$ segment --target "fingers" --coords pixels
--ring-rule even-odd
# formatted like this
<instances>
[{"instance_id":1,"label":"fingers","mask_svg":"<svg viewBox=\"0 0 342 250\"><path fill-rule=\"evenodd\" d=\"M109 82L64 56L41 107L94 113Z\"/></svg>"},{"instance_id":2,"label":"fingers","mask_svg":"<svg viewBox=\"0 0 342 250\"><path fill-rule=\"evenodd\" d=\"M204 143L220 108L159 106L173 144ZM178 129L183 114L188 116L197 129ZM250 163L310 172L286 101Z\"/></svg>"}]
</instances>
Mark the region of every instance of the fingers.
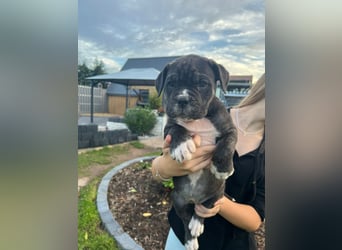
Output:
<instances>
[{"instance_id":1,"label":"fingers","mask_svg":"<svg viewBox=\"0 0 342 250\"><path fill-rule=\"evenodd\" d=\"M212 153L215 148L215 146L204 146L196 149L196 150L192 155L192 160L190 161L184 161L184 167L191 170L191 172L194 172L203 168L210 165L212 156ZM190 169L192 168L194 168L194 169Z\"/></svg>"},{"instance_id":2,"label":"fingers","mask_svg":"<svg viewBox=\"0 0 342 250\"><path fill-rule=\"evenodd\" d=\"M196 142L193 140L189 140L187 143L187 147L189 150L189 151L191 154L195 152L196 150L196 146L197 148Z\"/></svg>"},{"instance_id":3,"label":"fingers","mask_svg":"<svg viewBox=\"0 0 342 250\"><path fill-rule=\"evenodd\" d=\"M196 214L204 218L206 218L214 216L219 213L220 210L222 205L223 205L226 198L223 195L223 197L216 201L213 208L209 209L200 204L196 204L195 206L195 210Z\"/></svg>"},{"instance_id":4,"label":"fingers","mask_svg":"<svg viewBox=\"0 0 342 250\"><path fill-rule=\"evenodd\" d=\"M192 139L196 148L202 148L203 152L213 152L214 148L215 150L215 145L201 146L201 137L198 135L194 135ZM165 138L163 144L163 148L169 147L172 139L171 135L167 134ZM190 150L192 152L197 151L192 146Z\"/></svg>"},{"instance_id":5,"label":"fingers","mask_svg":"<svg viewBox=\"0 0 342 250\"><path fill-rule=\"evenodd\" d=\"M171 135L167 134L169 135L166 135L166 136L163 143L163 148L168 148L170 146L171 140L171 138L172 140Z\"/></svg>"},{"instance_id":6,"label":"fingers","mask_svg":"<svg viewBox=\"0 0 342 250\"><path fill-rule=\"evenodd\" d=\"M189 171L189 173L198 171L208 166L210 166L211 162L212 152L214 150L215 146L203 146L203 147L196 148L198 149L192 154L192 158L191 160L187 160L182 163L182 168L185 170Z\"/></svg>"},{"instance_id":7,"label":"fingers","mask_svg":"<svg viewBox=\"0 0 342 250\"><path fill-rule=\"evenodd\" d=\"M207 145L209 146L204 146L197 148L195 153L193 154L193 158L201 157L202 155L202 157L211 158L211 156L212 156L215 149L215 145Z\"/></svg>"},{"instance_id":8,"label":"fingers","mask_svg":"<svg viewBox=\"0 0 342 250\"><path fill-rule=\"evenodd\" d=\"M221 206L224 202L225 197L223 197L221 198L215 202L214 206Z\"/></svg>"},{"instance_id":9,"label":"fingers","mask_svg":"<svg viewBox=\"0 0 342 250\"><path fill-rule=\"evenodd\" d=\"M201 145L201 137L199 135L195 134L193 137L193 140L197 148L198 147Z\"/></svg>"},{"instance_id":10,"label":"fingers","mask_svg":"<svg viewBox=\"0 0 342 250\"><path fill-rule=\"evenodd\" d=\"M195 211L197 215L203 218L208 218L216 215L220 210L221 205L214 206L213 208L209 209L200 204L196 204L195 207Z\"/></svg>"},{"instance_id":11,"label":"fingers","mask_svg":"<svg viewBox=\"0 0 342 250\"><path fill-rule=\"evenodd\" d=\"M193 172L197 172L197 171L202 169L210 165L211 161L211 159L210 158L198 157L189 161L184 161L183 164L183 169L193 173Z\"/></svg>"},{"instance_id":12,"label":"fingers","mask_svg":"<svg viewBox=\"0 0 342 250\"><path fill-rule=\"evenodd\" d=\"M187 160L183 161L180 167L185 171L184 174L195 172L206 167L210 165L212 154L215 149L215 145L212 145L200 146L201 142L201 137L198 135L194 135L194 137L188 142L187 147L187 148L191 154L191 157L186 157ZM171 135L167 134L165 138L163 144L163 154L167 156L170 152L170 144L172 139Z\"/></svg>"}]
</instances>

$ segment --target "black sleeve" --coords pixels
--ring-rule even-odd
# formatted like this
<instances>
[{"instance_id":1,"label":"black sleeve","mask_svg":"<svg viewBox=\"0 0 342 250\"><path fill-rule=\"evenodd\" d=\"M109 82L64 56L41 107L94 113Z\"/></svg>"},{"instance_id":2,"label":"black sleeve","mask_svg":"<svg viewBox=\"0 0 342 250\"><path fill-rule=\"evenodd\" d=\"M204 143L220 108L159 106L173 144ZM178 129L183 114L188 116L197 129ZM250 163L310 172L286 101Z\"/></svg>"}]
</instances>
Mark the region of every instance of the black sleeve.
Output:
<instances>
[{"instance_id":1,"label":"black sleeve","mask_svg":"<svg viewBox=\"0 0 342 250\"><path fill-rule=\"evenodd\" d=\"M264 220L265 216L265 170L264 161L262 161L258 163L262 166L258 166L256 175L255 184L255 196L253 200L247 203L250 205L256 210L260 217L262 221Z\"/></svg>"}]
</instances>

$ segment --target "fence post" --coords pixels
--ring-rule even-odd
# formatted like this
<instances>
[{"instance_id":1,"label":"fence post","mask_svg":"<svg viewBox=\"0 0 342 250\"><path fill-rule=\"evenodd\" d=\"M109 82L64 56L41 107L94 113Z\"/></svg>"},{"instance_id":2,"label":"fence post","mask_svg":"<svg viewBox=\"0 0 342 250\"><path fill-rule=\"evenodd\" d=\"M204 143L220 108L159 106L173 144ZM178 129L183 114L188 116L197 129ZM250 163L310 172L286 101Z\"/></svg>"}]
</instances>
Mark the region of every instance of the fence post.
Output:
<instances>
[{"instance_id":1,"label":"fence post","mask_svg":"<svg viewBox=\"0 0 342 250\"><path fill-rule=\"evenodd\" d=\"M94 102L93 98L94 100L94 94L93 96L94 92L94 89L95 81L93 82L92 80L91 89L91 123L93 123L93 119L94 107Z\"/></svg>"}]
</instances>

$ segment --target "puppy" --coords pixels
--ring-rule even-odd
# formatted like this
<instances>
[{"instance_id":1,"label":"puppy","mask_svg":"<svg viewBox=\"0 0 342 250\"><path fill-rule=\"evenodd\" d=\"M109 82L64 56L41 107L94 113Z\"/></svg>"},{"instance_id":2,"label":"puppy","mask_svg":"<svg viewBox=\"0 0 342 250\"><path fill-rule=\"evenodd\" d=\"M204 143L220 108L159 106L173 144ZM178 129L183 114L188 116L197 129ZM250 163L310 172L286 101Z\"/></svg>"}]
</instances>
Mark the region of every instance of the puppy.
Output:
<instances>
[{"instance_id":1,"label":"puppy","mask_svg":"<svg viewBox=\"0 0 342 250\"><path fill-rule=\"evenodd\" d=\"M156 79L156 88L159 95L163 92L163 104L167 117L167 121L164 131L164 135L170 134L172 138L170 145L170 156L179 162L190 160L196 149L192 139L193 134L200 134L203 144L217 144L213 153L211 165L195 173L179 177L173 177L174 189L171 196L176 212L183 222L185 231L185 246L187 250L197 250L199 246L197 238L204 232L204 218L199 217L194 211L194 204L201 204L208 208L212 208L215 202L224 195L225 180L233 173L233 155L237 138L237 132L229 114L223 104L215 95L217 84L220 83L221 88L226 91L229 74L225 68L212 60L196 55L188 55L177 59L166 66Z\"/></svg>"}]
</instances>

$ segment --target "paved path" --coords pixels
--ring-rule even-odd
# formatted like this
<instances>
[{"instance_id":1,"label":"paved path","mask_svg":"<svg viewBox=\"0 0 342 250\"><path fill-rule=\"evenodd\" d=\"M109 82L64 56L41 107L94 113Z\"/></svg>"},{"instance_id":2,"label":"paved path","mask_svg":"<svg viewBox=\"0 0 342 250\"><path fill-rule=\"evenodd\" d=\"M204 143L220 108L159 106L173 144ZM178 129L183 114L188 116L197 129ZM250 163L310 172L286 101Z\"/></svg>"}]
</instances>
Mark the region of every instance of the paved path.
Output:
<instances>
[{"instance_id":1,"label":"paved path","mask_svg":"<svg viewBox=\"0 0 342 250\"><path fill-rule=\"evenodd\" d=\"M163 140L162 136L150 136L152 137L148 137L144 138L140 137L139 141L145 145L151 147L158 148L162 148L163 144Z\"/></svg>"}]
</instances>

